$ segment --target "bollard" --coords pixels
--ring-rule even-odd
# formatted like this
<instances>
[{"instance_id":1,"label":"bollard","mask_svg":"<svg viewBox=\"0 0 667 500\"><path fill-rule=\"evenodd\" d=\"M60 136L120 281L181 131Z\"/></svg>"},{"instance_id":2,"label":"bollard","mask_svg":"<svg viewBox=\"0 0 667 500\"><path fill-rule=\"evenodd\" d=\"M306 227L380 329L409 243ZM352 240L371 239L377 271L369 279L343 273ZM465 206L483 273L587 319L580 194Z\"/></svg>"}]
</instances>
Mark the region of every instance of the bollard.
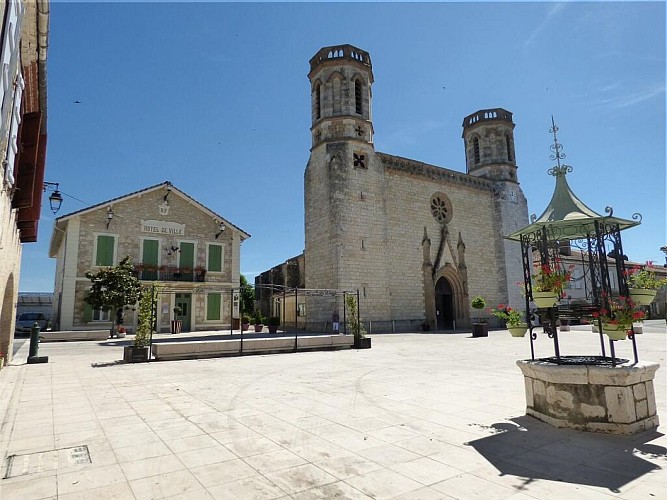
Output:
<instances>
[{"instance_id":1,"label":"bollard","mask_svg":"<svg viewBox=\"0 0 667 500\"><path fill-rule=\"evenodd\" d=\"M39 324L35 322L31 330L29 351L28 364L43 363L48 362L48 357L38 357L39 341L39 337L40 329Z\"/></svg>"}]
</instances>

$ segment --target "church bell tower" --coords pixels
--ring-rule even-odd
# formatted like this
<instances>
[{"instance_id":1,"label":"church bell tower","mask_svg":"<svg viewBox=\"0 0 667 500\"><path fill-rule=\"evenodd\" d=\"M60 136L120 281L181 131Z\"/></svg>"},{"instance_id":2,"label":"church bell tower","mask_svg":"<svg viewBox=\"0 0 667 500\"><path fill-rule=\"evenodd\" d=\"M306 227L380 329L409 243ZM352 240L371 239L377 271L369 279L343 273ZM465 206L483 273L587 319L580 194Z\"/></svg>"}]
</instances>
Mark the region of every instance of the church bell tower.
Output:
<instances>
[{"instance_id":1,"label":"church bell tower","mask_svg":"<svg viewBox=\"0 0 667 500\"><path fill-rule=\"evenodd\" d=\"M309 289L359 290L361 303L367 318L374 314L389 318L389 296L386 280L385 248L387 244L384 169L374 150L371 108L373 76L371 58L367 52L350 45L339 45L321 48L310 61L309 79L311 86L311 151L304 178L305 212L305 286ZM308 321L325 321L331 317L333 306L312 297L307 306ZM338 312L342 315L342 303Z\"/></svg>"}]
</instances>

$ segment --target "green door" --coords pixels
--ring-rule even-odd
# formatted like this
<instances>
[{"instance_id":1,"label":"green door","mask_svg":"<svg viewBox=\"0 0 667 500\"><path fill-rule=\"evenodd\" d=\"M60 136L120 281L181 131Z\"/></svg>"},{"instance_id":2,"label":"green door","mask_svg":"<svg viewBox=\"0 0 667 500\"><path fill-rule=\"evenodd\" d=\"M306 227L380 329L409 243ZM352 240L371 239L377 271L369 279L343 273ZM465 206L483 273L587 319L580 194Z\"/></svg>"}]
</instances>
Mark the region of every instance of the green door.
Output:
<instances>
[{"instance_id":1,"label":"green door","mask_svg":"<svg viewBox=\"0 0 667 500\"><path fill-rule=\"evenodd\" d=\"M158 240L149 240L147 239L143 241L142 262L144 266L141 278L147 280L158 280L158 251L159 249Z\"/></svg>"},{"instance_id":2,"label":"green door","mask_svg":"<svg viewBox=\"0 0 667 500\"><path fill-rule=\"evenodd\" d=\"M187 332L191 331L191 294L182 293L184 294L177 293L175 296L175 305L181 309L181 315L175 315L174 319L182 321L182 332Z\"/></svg>"}]
</instances>

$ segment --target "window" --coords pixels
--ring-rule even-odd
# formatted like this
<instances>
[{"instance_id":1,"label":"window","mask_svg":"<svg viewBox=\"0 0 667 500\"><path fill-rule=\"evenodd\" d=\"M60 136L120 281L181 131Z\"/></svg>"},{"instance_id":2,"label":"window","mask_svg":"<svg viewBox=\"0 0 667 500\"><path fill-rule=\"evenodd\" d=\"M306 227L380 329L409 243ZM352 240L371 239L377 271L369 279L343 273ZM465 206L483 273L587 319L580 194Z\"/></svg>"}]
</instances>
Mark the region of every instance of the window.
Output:
<instances>
[{"instance_id":1,"label":"window","mask_svg":"<svg viewBox=\"0 0 667 500\"><path fill-rule=\"evenodd\" d=\"M220 293L209 293L207 296L207 303L206 320L221 320L221 306L222 302Z\"/></svg>"},{"instance_id":2,"label":"window","mask_svg":"<svg viewBox=\"0 0 667 500\"><path fill-rule=\"evenodd\" d=\"M95 266L112 266L114 263L115 236L107 235L98 235L96 240L95 261Z\"/></svg>"},{"instance_id":3,"label":"window","mask_svg":"<svg viewBox=\"0 0 667 500\"><path fill-rule=\"evenodd\" d=\"M476 136L473 140L474 158L474 163L479 165L480 161L480 153L479 140Z\"/></svg>"},{"instance_id":4,"label":"window","mask_svg":"<svg viewBox=\"0 0 667 500\"><path fill-rule=\"evenodd\" d=\"M142 263L144 267L141 275L141 279L152 280L158 280L159 252L159 241L155 239L143 239L142 258Z\"/></svg>"},{"instance_id":5,"label":"window","mask_svg":"<svg viewBox=\"0 0 667 500\"><path fill-rule=\"evenodd\" d=\"M103 311L99 309L95 309L97 310L93 310L92 321L97 321L106 322L110 321L110 315L108 309L107 311Z\"/></svg>"},{"instance_id":6,"label":"window","mask_svg":"<svg viewBox=\"0 0 667 500\"><path fill-rule=\"evenodd\" d=\"M190 242L180 242L179 247L180 250L179 255L179 267L182 269L188 269L192 270L194 267L194 243Z\"/></svg>"},{"instance_id":7,"label":"window","mask_svg":"<svg viewBox=\"0 0 667 500\"><path fill-rule=\"evenodd\" d=\"M514 161L513 160L511 146L510 136L506 134L505 138L506 140L506 144L507 160L510 162Z\"/></svg>"},{"instance_id":8,"label":"window","mask_svg":"<svg viewBox=\"0 0 667 500\"><path fill-rule=\"evenodd\" d=\"M362 93L363 86L361 80L355 80L354 88L355 94L355 112L360 115L362 114L363 106L363 91Z\"/></svg>"},{"instance_id":9,"label":"window","mask_svg":"<svg viewBox=\"0 0 667 500\"><path fill-rule=\"evenodd\" d=\"M321 84L318 83L316 86L315 93L315 107L316 119L322 118L321 117Z\"/></svg>"},{"instance_id":10,"label":"window","mask_svg":"<svg viewBox=\"0 0 667 500\"><path fill-rule=\"evenodd\" d=\"M207 267L208 272L222 272L223 266L223 246L215 244L209 244L208 246Z\"/></svg>"}]
</instances>

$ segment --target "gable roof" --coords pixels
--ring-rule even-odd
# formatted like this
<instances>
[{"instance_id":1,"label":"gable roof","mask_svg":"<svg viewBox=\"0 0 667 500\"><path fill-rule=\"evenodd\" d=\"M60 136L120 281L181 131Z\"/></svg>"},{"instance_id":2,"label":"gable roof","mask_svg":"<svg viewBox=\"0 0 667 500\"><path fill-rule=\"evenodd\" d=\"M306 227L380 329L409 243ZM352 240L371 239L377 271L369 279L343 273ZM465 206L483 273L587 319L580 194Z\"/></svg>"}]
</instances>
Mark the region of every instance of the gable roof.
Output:
<instances>
[{"instance_id":1,"label":"gable roof","mask_svg":"<svg viewBox=\"0 0 667 500\"><path fill-rule=\"evenodd\" d=\"M233 228L239 232L241 241L251 237L251 235L230 222L225 218L215 212L199 202L188 194L177 188L170 182L170 181L166 181L161 183L114 198L102 202L62 216L55 219L54 224L54 230L52 234L49 253L53 257L57 247L56 234L66 226L66 223L71 219L100 209L111 204L122 202L138 197L157 190L169 188L171 192L177 194L193 203L199 209L228 226Z\"/></svg>"}]
</instances>

